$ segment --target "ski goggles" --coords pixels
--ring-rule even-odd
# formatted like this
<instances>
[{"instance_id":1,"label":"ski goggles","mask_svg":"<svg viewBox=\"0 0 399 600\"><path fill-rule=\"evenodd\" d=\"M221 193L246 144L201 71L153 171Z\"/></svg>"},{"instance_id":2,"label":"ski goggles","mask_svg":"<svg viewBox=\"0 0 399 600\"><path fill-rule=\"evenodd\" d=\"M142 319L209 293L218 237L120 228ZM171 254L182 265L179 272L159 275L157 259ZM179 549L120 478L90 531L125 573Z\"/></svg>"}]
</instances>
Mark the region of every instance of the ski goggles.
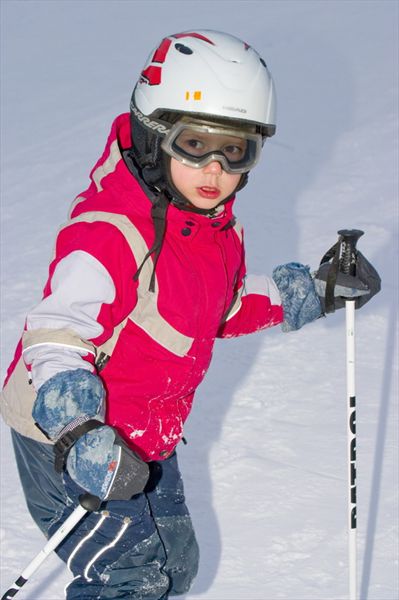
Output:
<instances>
[{"instance_id":1,"label":"ski goggles","mask_svg":"<svg viewBox=\"0 0 399 600\"><path fill-rule=\"evenodd\" d=\"M195 168L201 168L214 161L218 161L226 172L233 174L238 174L247 172L255 166L259 159L263 143L261 134L256 133L232 127L228 127L204 121L193 121L182 119L172 126L162 142L161 147L168 155L188 166Z\"/></svg>"}]
</instances>

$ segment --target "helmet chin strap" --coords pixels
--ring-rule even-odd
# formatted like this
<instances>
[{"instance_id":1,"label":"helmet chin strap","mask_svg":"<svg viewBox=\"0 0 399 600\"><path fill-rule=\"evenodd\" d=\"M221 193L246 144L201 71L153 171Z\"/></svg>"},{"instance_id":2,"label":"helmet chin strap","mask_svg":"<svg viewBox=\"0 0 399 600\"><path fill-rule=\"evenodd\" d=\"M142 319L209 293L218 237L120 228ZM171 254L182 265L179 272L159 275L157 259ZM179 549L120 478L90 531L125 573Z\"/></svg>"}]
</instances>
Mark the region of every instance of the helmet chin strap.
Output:
<instances>
[{"instance_id":1,"label":"helmet chin strap","mask_svg":"<svg viewBox=\"0 0 399 600\"><path fill-rule=\"evenodd\" d=\"M219 213L218 209L222 206L228 202L233 198L236 190L226 198L220 202L215 206L209 209L201 208L194 206L190 201L180 194L178 192L173 194L170 202L177 208L189 212L207 216L212 217Z\"/></svg>"}]
</instances>

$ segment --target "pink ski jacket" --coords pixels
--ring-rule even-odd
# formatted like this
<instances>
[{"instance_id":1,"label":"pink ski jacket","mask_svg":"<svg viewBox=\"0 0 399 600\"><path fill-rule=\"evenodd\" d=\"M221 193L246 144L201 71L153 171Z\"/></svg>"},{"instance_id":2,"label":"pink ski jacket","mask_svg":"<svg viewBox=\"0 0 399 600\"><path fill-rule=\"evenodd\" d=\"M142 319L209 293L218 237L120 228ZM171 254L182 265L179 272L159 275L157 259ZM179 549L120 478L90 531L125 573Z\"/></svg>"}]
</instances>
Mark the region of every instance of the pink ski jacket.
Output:
<instances>
[{"instance_id":1,"label":"pink ski jacket","mask_svg":"<svg viewBox=\"0 0 399 600\"><path fill-rule=\"evenodd\" d=\"M91 172L91 183L88 189L75 199L68 222L59 230L42 302L28 314L24 334L9 370L2 396L2 413L6 422L22 434L44 442L49 442L33 424L31 414L36 389L57 372L79 368L97 371L102 380L107 394L105 422L115 427L128 443L146 460L160 460L170 455L183 436L183 425L190 411L195 391L207 371L216 337L231 337L250 333L282 322L283 314L279 293L271 278L246 276L242 229L233 217L231 201L213 218L181 210L173 205L168 206L166 233L156 269L155 292L148 291L153 268L152 258L145 262L137 282L133 278L154 240L154 228L151 216L151 202L124 162L120 149L131 146L129 115L124 113L115 120L103 154Z\"/></svg>"}]
</instances>

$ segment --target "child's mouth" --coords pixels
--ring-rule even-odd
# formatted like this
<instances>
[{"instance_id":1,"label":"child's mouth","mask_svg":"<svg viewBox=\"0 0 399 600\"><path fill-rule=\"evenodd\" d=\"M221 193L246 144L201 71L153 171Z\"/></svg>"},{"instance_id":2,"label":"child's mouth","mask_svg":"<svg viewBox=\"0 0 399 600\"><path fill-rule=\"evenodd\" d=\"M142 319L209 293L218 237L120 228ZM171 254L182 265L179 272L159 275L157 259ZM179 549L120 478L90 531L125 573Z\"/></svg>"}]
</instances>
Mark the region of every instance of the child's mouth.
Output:
<instances>
[{"instance_id":1,"label":"child's mouth","mask_svg":"<svg viewBox=\"0 0 399 600\"><path fill-rule=\"evenodd\" d=\"M197 190L199 194L202 198L211 199L216 199L218 198L220 194L220 190L218 188L207 186L204 186L197 188Z\"/></svg>"}]
</instances>

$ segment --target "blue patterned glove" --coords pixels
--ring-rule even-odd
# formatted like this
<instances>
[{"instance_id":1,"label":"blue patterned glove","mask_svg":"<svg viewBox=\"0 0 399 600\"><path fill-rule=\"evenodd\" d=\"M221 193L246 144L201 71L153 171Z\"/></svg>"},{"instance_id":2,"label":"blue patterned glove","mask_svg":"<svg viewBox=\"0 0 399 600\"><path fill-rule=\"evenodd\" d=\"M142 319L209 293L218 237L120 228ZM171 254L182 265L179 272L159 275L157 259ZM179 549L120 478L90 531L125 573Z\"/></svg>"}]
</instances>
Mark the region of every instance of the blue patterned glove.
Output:
<instances>
[{"instance_id":1,"label":"blue patterned glove","mask_svg":"<svg viewBox=\"0 0 399 600\"><path fill-rule=\"evenodd\" d=\"M128 500L134 495L142 492L148 480L149 474L148 464L141 460L123 441L114 429L105 425L85 434L76 441L68 455L66 467L71 478L82 488L102 500Z\"/></svg>"},{"instance_id":2,"label":"blue patterned glove","mask_svg":"<svg viewBox=\"0 0 399 600\"><path fill-rule=\"evenodd\" d=\"M105 405L105 394L101 379L84 368L59 372L48 380L39 388L32 412L33 418L35 422L48 438L54 441L61 437L65 431L70 430L90 419L96 418L100 421L104 421Z\"/></svg>"},{"instance_id":3,"label":"blue patterned glove","mask_svg":"<svg viewBox=\"0 0 399 600\"><path fill-rule=\"evenodd\" d=\"M60 472L65 465L70 476L80 487L101 500L126 500L143 491L149 476L149 467L123 441L114 429L103 424L105 408L104 397L104 389L100 378L84 369L76 369L57 373L39 388L32 415L39 428L54 442L55 468Z\"/></svg>"},{"instance_id":4,"label":"blue patterned glove","mask_svg":"<svg viewBox=\"0 0 399 600\"><path fill-rule=\"evenodd\" d=\"M308 266L293 262L276 267L273 271L273 278L278 288L283 306L284 320L282 324L282 331L287 332L300 329L304 325L313 321L322 315L322 310L320 300L315 288L313 280Z\"/></svg>"}]
</instances>

